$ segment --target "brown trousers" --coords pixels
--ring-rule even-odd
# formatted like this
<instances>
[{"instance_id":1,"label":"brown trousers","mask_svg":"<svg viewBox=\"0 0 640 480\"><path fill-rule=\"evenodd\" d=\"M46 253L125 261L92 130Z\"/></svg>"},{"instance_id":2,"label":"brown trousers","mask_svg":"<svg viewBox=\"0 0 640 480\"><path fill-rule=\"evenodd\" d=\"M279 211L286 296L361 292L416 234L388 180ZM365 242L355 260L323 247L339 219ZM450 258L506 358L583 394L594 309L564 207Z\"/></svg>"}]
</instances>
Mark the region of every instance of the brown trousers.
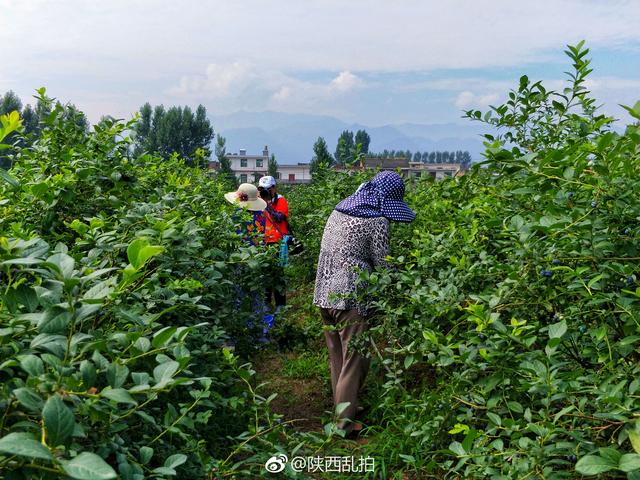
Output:
<instances>
[{"instance_id":1,"label":"brown trousers","mask_svg":"<svg viewBox=\"0 0 640 480\"><path fill-rule=\"evenodd\" d=\"M325 330L325 336L329 354L333 398L335 405L345 402L349 402L349 406L339 415L340 420L338 427L348 432L352 430L352 422L355 418L356 411L358 406L358 393L368 372L370 359L352 350L348 350L349 342L353 337L366 331L368 327L367 319L363 317L355 310L321 309L321 316L324 324L336 328L331 330Z\"/></svg>"}]
</instances>

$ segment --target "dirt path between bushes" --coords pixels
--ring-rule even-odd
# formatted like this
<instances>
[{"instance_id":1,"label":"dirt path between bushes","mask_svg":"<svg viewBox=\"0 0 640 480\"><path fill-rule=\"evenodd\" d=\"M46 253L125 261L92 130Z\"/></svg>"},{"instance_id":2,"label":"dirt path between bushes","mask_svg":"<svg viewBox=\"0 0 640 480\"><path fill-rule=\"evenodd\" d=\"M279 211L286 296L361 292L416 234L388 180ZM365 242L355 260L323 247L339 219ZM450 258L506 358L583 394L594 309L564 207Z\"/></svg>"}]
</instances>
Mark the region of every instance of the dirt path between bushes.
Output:
<instances>
[{"instance_id":1,"label":"dirt path between bushes","mask_svg":"<svg viewBox=\"0 0 640 480\"><path fill-rule=\"evenodd\" d=\"M329 421L332 404L329 387L323 379L317 377L293 378L284 374L285 362L296 358L300 355L292 352L285 353L266 351L254 360L253 364L259 383L268 382L263 388L262 396L267 397L273 393L278 393L277 397L271 402L273 412L283 415L283 421L298 420L292 424L293 428L299 431L308 431L319 432L323 430L325 422Z\"/></svg>"}]
</instances>

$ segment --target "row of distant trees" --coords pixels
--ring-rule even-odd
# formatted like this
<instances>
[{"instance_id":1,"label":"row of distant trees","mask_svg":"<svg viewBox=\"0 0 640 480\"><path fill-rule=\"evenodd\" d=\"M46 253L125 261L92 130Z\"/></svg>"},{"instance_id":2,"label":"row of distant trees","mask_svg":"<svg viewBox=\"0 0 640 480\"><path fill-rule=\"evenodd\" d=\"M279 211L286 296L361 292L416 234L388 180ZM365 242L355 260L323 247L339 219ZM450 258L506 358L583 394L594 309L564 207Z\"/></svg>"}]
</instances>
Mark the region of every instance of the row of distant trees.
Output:
<instances>
[{"instance_id":1,"label":"row of distant trees","mask_svg":"<svg viewBox=\"0 0 640 480\"><path fill-rule=\"evenodd\" d=\"M445 151L417 152L413 153L409 150L385 150L375 153L369 151L371 139L369 134L364 130L358 130L355 134L351 131L345 130L339 135L335 152L333 156L329 153L326 141L323 137L318 137L313 147L314 154L310 162L312 175L322 166L326 168L336 165L347 165L355 163L359 156L383 158L406 158L413 162L432 163L459 163L464 168L468 168L471 162L470 152L461 150L453 151Z\"/></svg>"},{"instance_id":2,"label":"row of distant trees","mask_svg":"<svg viewBox=\"0 0 640 480\"><path fill-rule=\"evenodd\" d=\"M440 151L422 152L418 151L413 153L409 150L405 151L387 150L386 149L382 152L368 155L370 156L386 158L407 158L411 161L415 162L430 163L459 163L466 167L471 163L471 156L469 152L460 150L454 151Z\"/></svg>"}]
</instances>

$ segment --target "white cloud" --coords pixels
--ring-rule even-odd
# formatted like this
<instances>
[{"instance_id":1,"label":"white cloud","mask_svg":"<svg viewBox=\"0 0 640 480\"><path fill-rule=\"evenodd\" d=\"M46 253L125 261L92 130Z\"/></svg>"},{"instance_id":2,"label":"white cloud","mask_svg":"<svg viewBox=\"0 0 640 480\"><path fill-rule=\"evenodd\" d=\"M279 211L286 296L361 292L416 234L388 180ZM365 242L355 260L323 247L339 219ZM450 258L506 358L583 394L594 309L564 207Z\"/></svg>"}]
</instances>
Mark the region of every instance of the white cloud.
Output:
<instances>
[{"instance_id":1,"label":"white cloud","mask_svg":"<svg viewBox=\"0 0 640 480\"><path fill-rule=\"evenodd\" d=\"M271 95L265 107L281 111L294 112L306 112L310 111L321 114L335 114L344 116L349 114L337 105L335 99L351 93L360 88L366 86L365 82L358 76L348 71L342 71L328 83L305 81L282 75L272 75L285 84Z\"/></svg>"},{"instance_id":2,"label":"white cloud","mask_svg":"<svg viewBox=\"0 0 640 480\"><path fill-rule=\"evenodd\" d=\"M468 90L485 89L489 88L493 90L506 91L514 87L515 83L504 80L489 80L485 78L474 76L463 78L457 77L441 78L416 82L410 81L394 87L398 92L411 92L427 90L444 91L453 91Z\"/></svg>"},{"instance_id":3,"label":"white cloud","mask_svg":"<svg viewBox=\"0 0 640 480\"><path fill-rule=\"evenodd\" d=\"M469 91L460 92L456 98L455 103L456 107L463 109L463 108L467 108L472 105L475 97L473 93Z\"/></svg>"},{"instance_id":4,"label":"white cloud","mask_svg":"<svg viewBox=\"0 0 640 480\"><path fill-rule=\"evenodd\" d=\"M332 80L330 85L331 89L335 90L339 92L346 92L351 90L361 85L362 85L362 80L357 76L348 71L342 71L337 77Z\"/></svg>"},{"instance_id":5,"label":"white cloud","mask_svg":"<svg viewBox=\"0 0 640 480\"><path fill-rule=\"evenodd\" d=\"M594 77L585 81L585 86L589 89L595 92L606 90L629 90L640 91L640 79L621 78L619 77L606 76L602 77ZM640 99L640 92L638 96Z\"/></svg>"},{"instance_id":6,"label":"white cloud","mask_svg":"<svg viewBox=\"0 0 640 480\"><path fill-rule=\"evenodd\" d=\"M494 104L499 100L500 96L500 94L496 93L488 93L490 94L485 94L478 97L478 100L477 100L480 105L489 105Z\"/></svg>"},{"instance_id":7,"label":"white cloud","mask_svg":"<svg viewBox=\"0 0 640 480\"><path fill-rule=\"evenodd\" d=\"M280 102L285 101L289 98L291 97L292 91L291 93L291 88L287 86L283 86L275 93L272 95L273 100Z\"/></svg>"},{"instance_id":8,"label":"white cloud","mask_svg":"<svg viewBox=\"0 0 640 480\"><path fill-rule=\"evenodd\" d=\"M469 105L492 102L496 91L503 94L516 85L496 77L488 81L472 70L490 67L517 67L525 72L527 63L555 59L565 44L586 39L588 46L611 49L637 60L640 43L640 1L619 0L614 3L585 0L518 2L511 0L451 0L447 2L368 0L270 0L244 0L236 2L221 0L110 0L106 2L88 2L84 0L5 0L0 13L0 44L2 52L2 89L11 88L27 99L37 87L45 85L59 98L97 106L103 98L114 98L113 111L135 111L145 99L157 103L185 100L197 103L207 100L220 111L273 108L296 111L307 108L324 114L350 108L335 98L372 88L371 76L381 72L471 71L471 77L411 84L409 80L401 80L376 99L378 105L392 93L429 89L451 92L444 100ZM637 91L637 79L630 78L628 83L592 84L595 93ZM333 71L334 78L316 79ZM104 112L87 112L94 119ZM611 78L620 72L601 72ZM458 98L463 91L472 94Z\"/></svg>"},{"instance_id":9,"label":"white cloud","mask_svg":"<svg viewBox=\"0 0 640 480\"><path fill-rule=\"evenodd\" d=\"M357 0L346 2L339 0L278 1L246 0L235 2L220 0L186 0L182 2L163 0L112 0L105 2L31 0L19 2L14 1L3 7L0 44L13 46L3 54L3 64L16 65L35 54L81 53L91 58L89 67L97 66L105 56L120 60L124 64L133 62L155 67L151 72L164 72L186 65L194 66L205 57L215 57L215 63L231 63L239 57L261 66L278 70L303 69L320 69L332 71L387 71L512 65L545 58L549 49L558 50L566 43L586 39L590 45L629 48L640 41L640 1L622 0L614 4L584 0L542 0L526 3L507 0L452 0L448 2Z\"/></svg>"},{"instance_id":10,"label":"white cloud","mask_svg":"<svg viewBox=\"0 0 640 480\"><path fill-rule=\"evenodd\" d=\"M463 91L458 94L454 102L455 106L460 109L468 109L472 107L477 108L485 108L491 105L495 105L500 99L500 94L495 92L478 94L468 91Z\"/></svg>"},{"instance_id":11,"label":"white cloud","mask_svg":"<svg viewBox=\"0 0 640 480\"><path fill-rule=\"evenodd\" d=\"M208 65L204 76L182 76L179 85L169 90L169 93L177 96L206 93L210 98L224 97L241 91L254 81L257 77L255 69L247 63L241 62L236 62L226 65L213 63Z\"/></svg>"},{"instance_id":12,"label":"white cloud","mask_svg":"<svg viewBox=\"0 0 640 480\"><path fill-rule=\"evenodd\" d=\"M209 64L203 75L183 76L177 85L167 90L167 94L178 100L212 100L216 102L217 112L233 111L239 108L253 110L268 108L298 113L312 108L317 113L336 113L336 108L326 108L328 101L367 85L360 77L348 71L341 72L328 82L301 80L295 77L276 70L262 69L247 62L235 62L228 64Z\"/></svg>"}]
</instances>

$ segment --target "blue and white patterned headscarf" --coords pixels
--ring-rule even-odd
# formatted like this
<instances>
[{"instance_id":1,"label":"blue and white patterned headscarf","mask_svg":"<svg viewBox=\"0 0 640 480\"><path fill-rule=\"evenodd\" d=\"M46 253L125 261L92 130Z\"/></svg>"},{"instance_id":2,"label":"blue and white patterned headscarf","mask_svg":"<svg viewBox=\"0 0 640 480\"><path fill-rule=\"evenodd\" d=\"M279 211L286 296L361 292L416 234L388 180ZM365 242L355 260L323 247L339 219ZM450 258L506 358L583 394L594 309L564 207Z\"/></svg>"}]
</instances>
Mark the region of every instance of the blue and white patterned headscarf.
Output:
<instances>
[{"instance_id":1,"label":"blue and white patterned headscarf","mask_svg":"<svg viewBox=\"0 0 640 480\"><path fill-rule=\"evenodd\" d=\"M387 171L383 171L376 175L372 180L361 185L355 193L342 201L336 206L336 210L351 216L372 218L373 217L385 217L391 220L402 222L410 222L414 220L416 215L403 200L405 189L404 182L398 173Z\"/></svg>"}]
</instances>

